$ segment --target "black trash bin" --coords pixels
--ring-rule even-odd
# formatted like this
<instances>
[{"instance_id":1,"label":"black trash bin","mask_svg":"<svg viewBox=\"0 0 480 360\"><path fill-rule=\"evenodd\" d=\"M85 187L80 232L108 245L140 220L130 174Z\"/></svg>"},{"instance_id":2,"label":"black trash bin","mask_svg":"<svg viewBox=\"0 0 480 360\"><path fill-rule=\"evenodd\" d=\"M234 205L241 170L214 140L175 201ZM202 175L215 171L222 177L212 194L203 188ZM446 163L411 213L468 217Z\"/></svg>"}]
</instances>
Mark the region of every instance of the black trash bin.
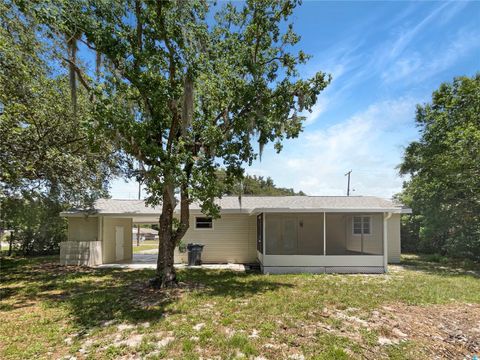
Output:
<instances>
[{"instance_id":1,"label":"black trash bin","mask_svg":"<svg viewBox=\"0 0 480 360\"><path fill-rule=\"evenodd\" d=\"M188 266L199 265L203 264L202 263L201 258L201 254L203 250L204 245L200 244L196 244L191 243L187 244L188 258Z\"/></svg>"}]
</instances>

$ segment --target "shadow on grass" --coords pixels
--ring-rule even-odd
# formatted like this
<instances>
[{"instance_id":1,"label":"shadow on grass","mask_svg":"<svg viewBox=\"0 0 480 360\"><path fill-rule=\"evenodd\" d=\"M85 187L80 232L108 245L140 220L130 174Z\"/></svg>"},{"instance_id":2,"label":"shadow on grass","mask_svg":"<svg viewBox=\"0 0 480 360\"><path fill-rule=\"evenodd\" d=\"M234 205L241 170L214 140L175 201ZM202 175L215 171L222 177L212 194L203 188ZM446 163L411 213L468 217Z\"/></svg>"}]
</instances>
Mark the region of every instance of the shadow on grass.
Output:
<instances>
[{"instance_id":1,"label":"shadow on grass","mask_svg":"<svg viewBox=\"0 0 480 360\"><path fill-rule=\"evenodd\" d=\"M226 271L191 269L178 271L180 286L174 289L156 290L148 287L148 280L154 276L154 270L149 269L139 270L117 269L95 269L83 267L67 267L39 260L40 261L22 261L8 264L9 271L2 278L0 311L7 311L34 305L39 302L44 306L51 308L61 308L69 314L72 323L76 324L80 331L104 325L106 321L113 320L118 323L125 322L136 323L149 321L153 323L178 312L172 304L188 293L213 296L226 296L234 298L241 298L293 285L258 275Z\"/></svg>"},{"instance_id":2,"label":"shadow on grass","mask_svg":"<svg viewBox=\"0 0 480 360\"><path fill-rule=\"evenodd\" d=\"M276 290L282 287L292 287L293 285L289 283L276 281L276 277L268 277L256 272L238 272L226 270L187 269L179 272L179 277L180 281L186 281L204 285L199 291L203 294L214 296L227 296L235 298L249 297L254 294L258 294Z\"/></svg>"},{"instance_id":3,"label":"shadow on grass","mask_svg":"<svg viewBox=\"0 0 480 360\"><path fill-rule=\"evenodd\" d=\"M458 276L469 276L477 278L480 278L480 264L471 262L467 263L449 258L446 257L436 256L425 254L409 254L405 255L402 255L401 263L399 264L411 270L424 272L432 275L453 277Z\"/></svg>"}]
</instances>

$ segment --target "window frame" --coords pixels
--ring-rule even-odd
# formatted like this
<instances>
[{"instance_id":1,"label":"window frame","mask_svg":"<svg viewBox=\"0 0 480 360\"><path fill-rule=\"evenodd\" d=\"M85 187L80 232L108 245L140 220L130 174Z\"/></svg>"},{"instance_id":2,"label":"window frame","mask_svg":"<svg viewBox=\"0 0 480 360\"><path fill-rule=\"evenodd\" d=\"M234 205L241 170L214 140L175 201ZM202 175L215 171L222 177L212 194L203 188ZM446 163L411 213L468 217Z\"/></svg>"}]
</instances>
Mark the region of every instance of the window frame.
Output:
<instances>
[{"instance_id":1,"label":"window frame","mask_svg":"<svg viewBox=\"0 0 480 360\"><path fill-rule=\"evenodd\" d=\"M214 222L212 217L206 216L195 216L195 230L208 231L210 231L214 229ZM201 218L206 219L210 219L211 227L199 227L197 226L198 222L198 219L203 219ZM204 223L206 223L205 221Z\"/></svg>"},{"instance_id":2,"label":"window frame","mask_svg":"<svg viewBox=\"0 0 480 360\"><path fill-rule=\"evenodd\" d=\"M369 215L354 215L352 218L352 235L355 236L372 235L372 225L371 216ZM355 218L360 218L360 233L355 232ZM365 232L365 229L364 224L366 223L365 220L367 220L368 218L368 232Z\"/></svg>"}]
</instances>

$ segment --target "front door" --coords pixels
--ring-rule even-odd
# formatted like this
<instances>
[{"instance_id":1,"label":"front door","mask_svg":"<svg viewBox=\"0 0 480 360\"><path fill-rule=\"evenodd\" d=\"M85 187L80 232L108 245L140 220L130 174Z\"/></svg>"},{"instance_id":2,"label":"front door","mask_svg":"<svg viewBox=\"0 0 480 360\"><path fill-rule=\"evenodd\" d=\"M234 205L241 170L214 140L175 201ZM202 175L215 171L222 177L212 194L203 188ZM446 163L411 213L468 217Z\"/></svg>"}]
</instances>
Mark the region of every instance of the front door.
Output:
<instances>
[{"instance_id":1,"label":"front door","mask_svg":"<svg viewBox=\"0 0 480 360\"><path fill-rule=\"evenodd\" d=\"M122 226L116 226L115 229L116 257L116 261L120 261L124 259L124 227Z\"/></svg>"}]
</instances>

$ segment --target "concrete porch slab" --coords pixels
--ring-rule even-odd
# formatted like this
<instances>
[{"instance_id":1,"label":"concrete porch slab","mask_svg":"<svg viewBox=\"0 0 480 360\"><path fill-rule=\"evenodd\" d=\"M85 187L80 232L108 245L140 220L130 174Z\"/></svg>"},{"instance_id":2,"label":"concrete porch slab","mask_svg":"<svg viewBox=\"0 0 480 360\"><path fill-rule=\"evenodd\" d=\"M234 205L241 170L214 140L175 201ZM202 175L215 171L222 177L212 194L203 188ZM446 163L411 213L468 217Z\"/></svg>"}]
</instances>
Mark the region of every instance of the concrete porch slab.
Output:
<instances>
[{"instance_id":1,"label":"concrete porch slab","mask_svg":"<svg viewBox=\"0 0 480 360\"><path fill-rule=\"evenodd\" d=\"M157 254L134 254L132 260L123 262L103 264L95 266L95 268L106 268L129 269L156 269ZM245 266L242 264L235 264L231 263L227 264L205 264L198 266L189 266L185 264L181 263L179 264L175 264L175 268L180 269L190 268L195 269L229 270L241 272L245 272Z\"/></svg>"}]
</instances>

